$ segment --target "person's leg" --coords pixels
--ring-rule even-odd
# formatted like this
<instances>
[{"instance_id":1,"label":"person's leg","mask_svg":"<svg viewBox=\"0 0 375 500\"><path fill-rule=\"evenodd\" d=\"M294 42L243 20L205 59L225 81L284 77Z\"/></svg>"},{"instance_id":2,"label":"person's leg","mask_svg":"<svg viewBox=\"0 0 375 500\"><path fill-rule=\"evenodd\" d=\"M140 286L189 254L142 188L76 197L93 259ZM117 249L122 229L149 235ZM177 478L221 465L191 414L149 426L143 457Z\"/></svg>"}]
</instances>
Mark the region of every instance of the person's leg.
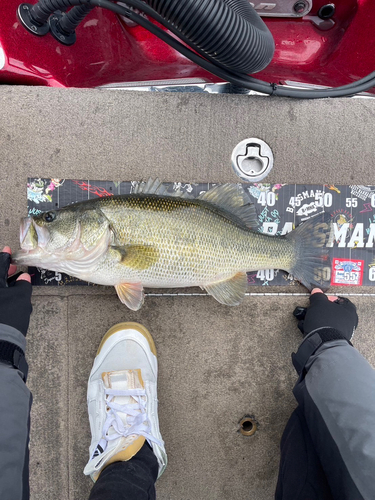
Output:
<instances>
[{"instance_id":1,"label":"person's leg","mask_svg":"<svg viewBox=\"0 0 375 500\"><path fill-rule=\"evenodd\" d=\"M301 408L297 407L291 416L287 424L282 437L280 447L281 454L278 481L275 496L275 500L332 500L333 498L327 480L315 449Z\"/></svg>"},{"instance_id":2,"label":"person's leg","mask_svg":"<svg viewBox=\"0 0 375 500\"><path fill-rule=\"evenodd\" d=\"M7 325L0 325L0 496L1 500L27 500L29 496L29 454L28 450L29 436L29 425L32 396L23 379L24 374L19 370L15 368L11 360L20 355L15 353L23 353L26 346L26 339L20 332Z\"/></svg>"},{"instance_id":3,"label":"person's leg","mask_svg":"<svg viewBox=\"0 0 375 500\"><path fill-rule=\"evenodd\" d=\"M157 409L157 362L155 345L150 334L143 326L136 323L122 323L111 328L104 337L99 347L89 379L87 398L92 439L90 449L90 459L83 472L91 477L95 483L90 496L90 500L151 500L155 498L155 481L165 469L167 461L164 445L160 432Z\"/></svg>"},{"instance_id":4,"label":"person's leg","mask_svg":"<svg viewBox=\"0 0 375 500\"><path fill-rule=\"evenodd\" d=\"M153 500L156 498L155 485L158 475L158 461L150 446L146 442L137 454L128 461L116 462L103 469L98 479L92 488L89 500Z\"/></svg>"},{"instance_id":5,"label":"person's leg","mask_svg":"<svg viewBox=\"0 0 375 500\"><path fill-rule=\"evenodd\" d=\"M321 337L331 333L321 330L313 335L306 337L294 358L294 364L300 376L293 391L299 405L298 413L303 425L293 437L284 434L282 446L282 461L276 499L302 498L283 495L283 488L297 480L300 485L300 478L294 476L292 463L307 474L308 469L299 461L310 459L313 446L328 484L334 500L371 500L375 498L374 472L375 468L375 435L373 431L375 427L375 371L357 350L352 347L346 340L329 340L322 342ZM310 455L303 447L308 444Z\"/></svg>"},{"instance_id":6,"label":"person's leg","mask_svg":"<svg viewBox=\"0 0 375 500\"><path fill-rule=\"evenodd\" d=\"M32 400L31 394L25 383L27 376L28 366L25 359L26 337L32 308L31 303L31 277L25 273L14 277L12 285L8 286L7 279L10 270L12 274L16 272L15 266L10 266L11 256L11 250L6 246L0 254L0 500L29 500L29 454L28 450L30 421L30 411Z\"/></svg>"}]
</instances>

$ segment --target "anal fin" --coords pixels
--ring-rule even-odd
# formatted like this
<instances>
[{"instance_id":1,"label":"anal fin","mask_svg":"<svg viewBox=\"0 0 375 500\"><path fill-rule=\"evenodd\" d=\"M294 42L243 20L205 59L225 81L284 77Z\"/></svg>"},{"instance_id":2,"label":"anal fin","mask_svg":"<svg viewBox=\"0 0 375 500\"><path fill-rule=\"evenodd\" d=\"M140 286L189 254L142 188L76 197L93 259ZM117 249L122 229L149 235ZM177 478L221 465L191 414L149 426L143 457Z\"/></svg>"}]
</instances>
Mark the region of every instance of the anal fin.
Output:
<instances>
[{"instance_id":1,"label":"anal fin","mask_svg":"<svg viewBox=\"0 0 375 500\"><path fill-rule=\"evenodd\" d=\"M223 281L215 282L204 286L204 287L208 294L212 296L219 302L225 305L231 306L235 306L240 304L244 298L247 288L247 276L246 272L239 272L234 276L227 280Z\"/></svg>"},{"instance_id":2,"label":"anal fin","mask_svg":"<svg viewBox=\"0 0 375 500\"><path fill-rule=\"evenodd\" d=\"M140 309L144 302L144 298L143 285L140 283L122 283L124 284L115 285L116 292L121 302L127 306L130 310L136 311Z\"/></svg>"}]
</instances>

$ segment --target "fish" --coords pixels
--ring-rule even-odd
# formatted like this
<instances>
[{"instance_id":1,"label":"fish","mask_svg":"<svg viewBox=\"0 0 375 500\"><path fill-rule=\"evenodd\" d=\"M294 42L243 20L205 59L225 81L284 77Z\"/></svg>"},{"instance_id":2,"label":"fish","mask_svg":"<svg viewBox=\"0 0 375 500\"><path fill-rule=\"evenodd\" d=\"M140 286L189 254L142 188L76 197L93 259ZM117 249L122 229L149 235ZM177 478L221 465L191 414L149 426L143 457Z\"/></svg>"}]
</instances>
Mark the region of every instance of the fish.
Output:
<instances>
[{"instance_id":1,"label":"fish","mask_svg":"<svg viewBox=\"0 0 375 500\"><path fill-rule=\"evenodd\" d=\"M194 198L180 192L170 194L160 181L150 179L138 186L132 194L103 197L77 203L22 219L20 231L20 250L13 255L13 263L20 265L35 266L67 274L95 284L114 286L121 302L134 311L139 310L144 301L144 287L157 288L200 287L222 304L233 306L241 304L247 290L247 272L273 268L285 270L310 290L316 286L323 288L321 268L329 266L329 242L332 238L332 226L329 222L330 217L324 213L308 220L286 235L274 236L263 234L258 230L258 219L255 207L250 201L241 184L218 185Z\"/></svg>"}]
</instances>

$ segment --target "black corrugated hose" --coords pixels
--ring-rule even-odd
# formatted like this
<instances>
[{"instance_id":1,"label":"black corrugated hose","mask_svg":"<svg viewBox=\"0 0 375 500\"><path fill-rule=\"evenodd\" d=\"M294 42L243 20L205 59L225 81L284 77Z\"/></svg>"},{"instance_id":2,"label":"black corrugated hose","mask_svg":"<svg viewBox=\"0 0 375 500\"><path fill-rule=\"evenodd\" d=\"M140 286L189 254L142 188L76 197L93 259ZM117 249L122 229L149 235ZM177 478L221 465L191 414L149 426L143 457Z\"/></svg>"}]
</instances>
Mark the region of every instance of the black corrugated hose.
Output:
<instances>
[{"instance_id":1,"label":"black corrugated hose","mask_svg":"<svg viewBox=\"0 0 375 500\"><path fill-rule=\"evenodd\" d=\"M275 49L273 37L263 21L247 0L144 0L148 5L165 19L169 24L174 26L184 37L190 41L189 45L193 48L197 47L202 52L221 65L231 70L246 73L255 73L265 68L271 61Z\"/></svg>"},{"instance_id":2,"label":"black corrugated hose","mask_svg":"<svg viewBox=\"0 0 375 500\"><path fill-rule=\"evenodd\" d=\"M69 33L73 33L78 26L82 21L91 11L95 7L88 4L83 4L85 5L76 6L69 10L62 18L63 22L60 21L60 27L63 32Z\"/></svg>"},{"instance_id":3,"label":"black corrugated hose","mask_svg":"<svg viewBox=\"0 0 375 500\"><path fill-rule=\"evenodd\" d=\"M270 95L307 99L351 96L370 89L375 86L375 71L356 82L334 88L314 89L292 88L262 81L247 75L264 68L271 60L274 49L274 43L268 29L258 15L245 0L144 0L121 0L121 3L143 12L177 35L181 40L194 49L193 51L143 16L137 14L131 9L110 0L41 0L31 8L34 19L42 24L46 22L51 14L57 10L66 11L69 7L86 5L103 7L117 14L125 16L145 28L195 63L220 78L234 85ZM243 40L244 33L242 29L244 25L253 27L248 32L250 40ZM244 60L246 53L255 44L258 53L251 52L251 57ZM215 15L202 8L216 4ZM230 9L230 25L221 16L223 12L228 13ZM237 50L241 52L239 57L233 50L233 44L238 44ZM166 13L171 16L170 20L163 17ZM212 23L206 23L208 14ZM227 27L227 31L222 30L223 25ZM158 9L160 13L153 9L151 5ZM254 69L249 69L250 65L254 65ZM248 49L242 50L243 44ZM227 46L229 39L232 43ZM265 30L266 35L261 35Z\"/></svg>"},{"instance_id":4,"label":"black corrugated hose","mask_svg":"<svg viewBox=\"0 0 375 500\"><path fill-rule=\"evenodd\" d=\"M254 73L263 69L269 64L273 56L275 47L273 37L265 24L247 0L145 0L154 13L153 18L156 12L171 30L186 40L191 47L228 69L245 73ZM48 18L51 13L57 10L65 10L73 3L68 0L42 0L37 4L33 6L33 15L35 20L43 24ZM68 12L69 19L75 11L82 12L82 7L77 7ZM83 1L79 4L86 4L90 5L90 1ZM148 6L143 4L139 9L143 10ZM62 20L60 24L65 24L67 20ZM72 30L73 24L68 26Z\"/></svg>"}]
</instances>

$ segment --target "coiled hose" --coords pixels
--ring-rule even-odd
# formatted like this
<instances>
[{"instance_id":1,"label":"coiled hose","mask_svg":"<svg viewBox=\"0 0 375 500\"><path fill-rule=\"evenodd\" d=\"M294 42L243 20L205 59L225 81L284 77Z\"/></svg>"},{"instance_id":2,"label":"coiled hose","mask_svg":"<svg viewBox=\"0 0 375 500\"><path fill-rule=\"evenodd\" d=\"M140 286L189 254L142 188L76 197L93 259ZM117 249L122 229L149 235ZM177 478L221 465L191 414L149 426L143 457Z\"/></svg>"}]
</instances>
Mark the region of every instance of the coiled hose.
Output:
<instances>
[{"instance_id":1,"label":"coiled hose","mask_svg":"<svg viewBox=\"0 0 375 500\"><path fill-rule=\"evenodd\" d=\"M144 0L148 5L160 15L190 42L190 46L200 49L201 53L207 55L217 63L231 70L251 74L262 70L271 62L275 49L273 37L265 24L247 0Z\"/></svg>"},{"instance_id":2,"label":"coiled hose","mask_svg":"<svg viewBox=\"0 0 375 500\"><path fill-rule=\"evenodd\" d=\"M95 7L88 4L83 4L85 5L76 6L69 10L63 18L64 24L60 23L62 31L68 33L73 33L77 27L82 21Z\"/></svg>"},{"instance_id":3,"label":"coiled hose","mask_svg":"<svg viewBox=\"0 0 375 500\"><path fill-rule=\"evenodd\" d=\"M273 37L265 24L247 0L144 0L146 4L164 20L163 25L168 27L185 41L200 54L208 56L220 66L235 72L254 73L262 70L271 62L275 49ZM74 3L67 0L40 0L33 8L33 18L42 24L46 22L51 12L59 9L64 11ZM90 11L90 0L80 2L85 6L75 7L67 13L68 17L61 22L64 30L72 31L79 23L84 15Z\"/></svg>"},{"instance_id":4,"label":"coiled hose","mask_svg":"<svg viewBox=\"0 0 375 500\"><path fill-rule=\"evenodd\" d=\"M245 71L235 71L225 67L219 62L213 60L206 52L206 58L202 49L195 44L194 50L189 49L190 42L181 32L179 37L184 44L154 23L135 12L134 9L138 9L174 33L179 33L178 18L174 20L176 26L167 21L144 1L138 0L122 0L121 4L108 0L40 0L30 10L30 20L35 24L42 26L46 24L51 14L59 10L64 12L71 7L87 5L105 8L119 15L125 16L151 32L173 48L198 65L225 81L229 82L233 85L269 95L303 99L329 98L351 96L375 87L375 71L357 81L337 87L320 89L294 88L260 80L248 75ZM237 13L245 14L241 7L249 8L244 6L244 2L225 0L235 8ZM176 0L166 0L163 4L161 0L157 7L178 3ZM84 11L79 9L70 16L69 23L76 14L79 18ZM223 24L225 20L216 18L214 22ZM194 35L198 35L199 26L195 27ZM185 0L180 0L179 4L186 6ZM273 52L273 41L271 36L270 44ZM201 4L204 0L195 0ZM224 0L215 0L224 4ZM249 73L255 69L247 69ZM261 70L254 65L257 71ZM215 50L214 57L218 55ZM73 21L74 26L78 24ZM27 29L31 30L25 23ZM207 32L208 37L212 36Z\"/></svg>"}]
</instances>

